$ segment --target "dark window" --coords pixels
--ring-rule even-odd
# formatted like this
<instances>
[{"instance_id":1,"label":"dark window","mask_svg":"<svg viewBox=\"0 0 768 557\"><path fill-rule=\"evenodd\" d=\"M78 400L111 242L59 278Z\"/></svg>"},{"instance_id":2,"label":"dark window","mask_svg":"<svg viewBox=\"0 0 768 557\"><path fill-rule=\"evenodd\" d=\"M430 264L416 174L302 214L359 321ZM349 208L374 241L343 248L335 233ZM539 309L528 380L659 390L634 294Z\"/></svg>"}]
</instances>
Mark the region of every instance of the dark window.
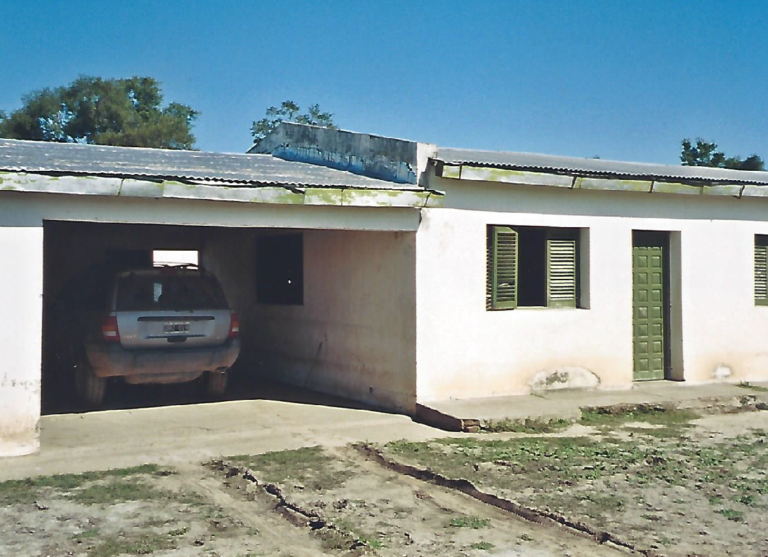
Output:
<instances>
[{"instance_id":1,"label":"dark window","mask_svg":"<svg viewBox=\"0 0 768 557\"><path fill-rule=\"evenodd\" d=\"M518 307L547 307L547 254L546 249L547 229L541 228L528 228L518 227L519 241L519 266Z\"/></svg>"},{"instance_id":2,"label":"dark window","mask_svg":"<svg viewBox=\"0 0 768 557\"><path fill-rule=\"evenodd\" d=\"M578 256L579 230L573 229L518 226L513 227L490 225L487 231L487 264L486 309L513 309L519 307L577 307L579 283L578 278Z\"/></svg>"},{"instance_id":3,"label":"dark window","mask_svg":"<svg viewBox=\"0 0 768 557\"><path fill-rule=\"evenodd\" d=\"M266 236L257 239L256 273L257 277L257 300L263 304L303 305L303 234L290 234L292 235Z\"/></svg>"}]
</instances>

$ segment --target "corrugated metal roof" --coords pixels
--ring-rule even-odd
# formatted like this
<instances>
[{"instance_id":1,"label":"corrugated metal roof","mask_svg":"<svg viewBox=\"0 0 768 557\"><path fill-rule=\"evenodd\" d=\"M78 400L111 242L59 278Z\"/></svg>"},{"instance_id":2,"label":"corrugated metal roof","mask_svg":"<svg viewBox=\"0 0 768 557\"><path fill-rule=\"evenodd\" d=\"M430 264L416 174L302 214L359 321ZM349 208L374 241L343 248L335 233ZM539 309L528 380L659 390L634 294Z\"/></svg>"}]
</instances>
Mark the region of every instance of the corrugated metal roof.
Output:
<instances>
[{"instance_id":1,"label":"corrugated metal roof","mask_svg":"<svg viewBox=\"0 0 768 557\"><path fill-rule=\"evenodd\" d=\"M734 183L768 185L768 172L746 171L705 167L664 165L626 162L598 159L588 159L527 153L470 150L439 147L435 158L447 164L461 164L541 172L580 174L591 176L612 176L624 178L647 178L671 181L698 181L710 183Z\"/></svg>"},{"instance_id":2,"label":"corrugated metal roof","mask_svg":"<svg viewBox=\"0 0 768 557\"><path fill-rule=\"evenodd\" d=\"M365 177L348 172L311 164L281 160L270 155L224 153L103 146L0 139L0 170L34 173L47 173L152 178L186 181L217 182L233 184L396 189L422 189L414 186Z\"/></svg>"}]
</instances>

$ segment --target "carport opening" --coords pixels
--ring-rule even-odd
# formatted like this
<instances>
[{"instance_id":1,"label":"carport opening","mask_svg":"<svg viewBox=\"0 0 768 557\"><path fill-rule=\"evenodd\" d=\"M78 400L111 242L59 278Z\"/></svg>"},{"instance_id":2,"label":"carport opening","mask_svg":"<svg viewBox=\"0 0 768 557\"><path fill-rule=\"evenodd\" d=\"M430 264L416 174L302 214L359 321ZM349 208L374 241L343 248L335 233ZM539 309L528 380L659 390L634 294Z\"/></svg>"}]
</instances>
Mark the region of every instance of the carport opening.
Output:
<instances>
[{"instance_id":1,"label":"carport opening","mask_svg":"<svg viewBox=\"0 0 768 557\"><path fill-rule=\"evenodd\" d=\"M153 250L152 255L153 265L191 265L198 266L200 263L200 256L198 250Z\"/></svg>"},{"instance_id":2,"label":"carport opening","mask_svg":"<svg viewBox=\"0 0 768 557\"><path fill-rule=\"evenodd\" d=\"M292 338L285 334L285 320L279 312L300 309L306 284L303 237L308 231L193 226L44 221L44 285L42 399L42 414L81 412L93 410L78 399L72 362L60 353L62 341L67 344L67 335L80 327L77 316L90 312L105 313L105 300L109 295L106 282L96 279L99 270L151 269L156 264L173 265L198 264L214 275L223 288L229 307L240 315L241 356L231 369L225 400L268 399L357 408L371 408L363 404L313 391L314 381L323 377L322 363L327 347L312 345L310 358L300 354L292 359L299 363L301 377L284 380L285 368L282 363L267 363L261 350L287 338L303 339L299 331ZM210 402L199 382L172 384L127 384L122 377L109 378L102 409L116 409ZM265 298L258 299L259 286L267 289ZM304 318L297 314L294 327L301 327ZM340 288L337 296L347 302ZM354 234L349 231L330 234ZM329 309L328 320L335 315ZM69 343L70 349L78 343Z\"/></svg>"}]
</instances>

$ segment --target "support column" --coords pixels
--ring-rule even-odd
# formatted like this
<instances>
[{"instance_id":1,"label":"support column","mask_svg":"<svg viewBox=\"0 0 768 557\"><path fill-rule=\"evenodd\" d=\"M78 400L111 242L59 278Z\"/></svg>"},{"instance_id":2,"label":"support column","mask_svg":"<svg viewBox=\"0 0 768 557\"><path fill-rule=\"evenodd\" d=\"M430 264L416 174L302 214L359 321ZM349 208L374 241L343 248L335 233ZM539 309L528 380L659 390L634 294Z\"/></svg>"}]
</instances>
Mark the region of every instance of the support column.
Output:
<instances>
[{"instance_id":1,"label":"support column","mask_svg":"<svg viewBox=\"0 0 768 557\"><path fill-rule=\"evenodd\" d=\"M43 290L43 231L42 222L31 226L5 226L0 217L0 457L30 454L39 451L39 424L41 405L42 294Z\"/></svg>"}]
</instances>

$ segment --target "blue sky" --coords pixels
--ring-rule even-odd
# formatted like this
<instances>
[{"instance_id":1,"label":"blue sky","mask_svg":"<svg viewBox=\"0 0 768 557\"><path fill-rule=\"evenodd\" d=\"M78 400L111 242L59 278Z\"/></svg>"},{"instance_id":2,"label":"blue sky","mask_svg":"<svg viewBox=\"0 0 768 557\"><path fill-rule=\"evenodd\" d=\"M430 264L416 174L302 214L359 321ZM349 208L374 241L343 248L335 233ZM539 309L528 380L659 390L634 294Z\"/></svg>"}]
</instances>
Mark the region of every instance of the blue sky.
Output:
<instances>
[{"instance_id":1,"label":"blue sky","mask_svg":"<svg viewBox=\"0 0 768 557\"><path fill-rule=\"evenodd\" d=\"M521 151L677 164L681 138L699 136L716 141L728 155L757 153L768 159L768 43L763 25L768 21L768 1L537 0L523 1L349 1L301 2L136 0L132 2L87 1L5 0L0 41L0 108L9 111L19 107L24 93L47 86L63 85L82 74L109 77L147 75L161 80L166 100L186 103L203 113L195 127L198 149L242 152L251 144L249 126L270 106L290 97L302 106L315 102L333 113L341 128L468 148Z\"/></svg>"}]
</instances>

